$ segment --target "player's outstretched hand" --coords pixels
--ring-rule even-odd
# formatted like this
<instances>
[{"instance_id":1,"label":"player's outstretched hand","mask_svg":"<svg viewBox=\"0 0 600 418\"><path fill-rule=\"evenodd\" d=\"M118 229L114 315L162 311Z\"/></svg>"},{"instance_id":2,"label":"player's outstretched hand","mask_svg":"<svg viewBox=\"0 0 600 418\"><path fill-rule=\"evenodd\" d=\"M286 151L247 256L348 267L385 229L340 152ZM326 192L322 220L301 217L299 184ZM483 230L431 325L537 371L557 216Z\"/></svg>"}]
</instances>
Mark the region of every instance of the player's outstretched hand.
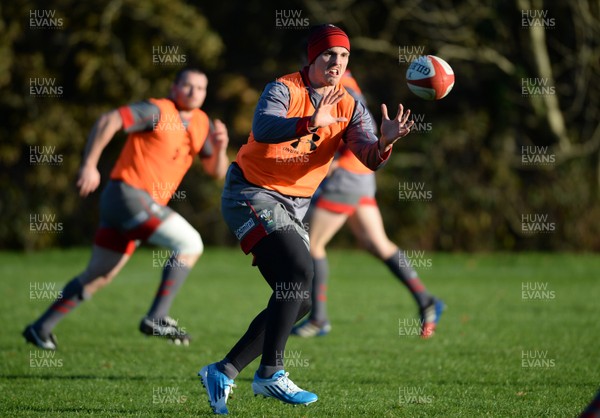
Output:
<instances>
[{"instance_id":1,"label":"player's outstretched hand","mask_svg":"<svg viewBox=\"0 0 600 418\"><path fill-rule=\"evenodd\" d=\"M212 142L217 152L226 150L229 141L227 128L225 124L219 119L215 119L213 123L214 127L212 133Z\"/></svg>"},{"instance_id":2,"label":"player's outstretched hand","mask_svg":"<svg viewBox=\"0 0 600 418\"><path fill-rule=\"evenodd\" d=\"M309 125L309 129L315 129L325 127L335 123L347 121L347 118L343 117L334 117L331 113L334 106L341 100L345 93L342 89L335 90L333 87L326 92L315 110L315 112L312 116Z\"/></svg>"},{"instance_id":3,"label":"player's outstretched hand","mask_svg":"<svg viewBox=\"0 0 600 418\"><path fill-rule=\"evenodd\" d=\"M96 190L99 186L101 177L99 172L96 167L90 166L82 166L79 171L78 180L76 184L79 189L80 196L85 197Z\"/></svg>"},{"instance_id":4,"label":"player's outstretched hand","mask_svg":"<svg viewBox=\"0 0 600 418\"><path fill-rule=\"evenodd\" d=\"M407 135L415 122L409 119L411 111L409 109L405 112L402 104L399 105L397 114L395 118L390 120L388 115L387 106L383 103L381 106L382 115L380 149L381 153L385 152L399 139Z\"/></svg>"}]
</instances>

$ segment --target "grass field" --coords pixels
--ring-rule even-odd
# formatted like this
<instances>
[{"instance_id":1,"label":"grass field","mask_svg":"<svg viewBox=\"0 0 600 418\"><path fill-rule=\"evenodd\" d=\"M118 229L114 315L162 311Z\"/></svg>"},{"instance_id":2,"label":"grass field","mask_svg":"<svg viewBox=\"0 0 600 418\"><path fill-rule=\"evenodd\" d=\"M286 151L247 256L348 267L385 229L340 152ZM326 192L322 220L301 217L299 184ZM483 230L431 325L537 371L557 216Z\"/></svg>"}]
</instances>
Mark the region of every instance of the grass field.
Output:
<instances>
[{"instance_id":1,"label":"grass field","mask_svg":"<svg viewBox=\"0 0 600 418\"><path fill-rule=\"evenodd\" d=\"M319 401L307 407L292 407L271 399L254 398L250 385L258 360L241 373L229 405L232 417L576 417L600 387L598 305L600 298L600 258L596 255L544 254L432 254L423 256L430 268L420 271L429 290L443 298L448 306L435 337L427 341L411 335L417 308L408 294L382 264L360 251L331 251L330 312L333 330L329 336L310 340L290 338L286 350L289 375L299 386L319 394ZM0 334L0 416L112 416L169 417L212 416L205 393L195 375L201 366L220 359L248 326L250 319L266 304L269 288L239 249L208 249L188 279L171 312L194 338L190 347L177 347L160 340L144 337L136 330L140 319L147 309L158 284L161 256L149 248L137 252L117 280L56 327L59 349L56 353L42 352L24 343L20 331L49 305L50 296L86 265L88 249L23 254L0 253L1 318L4 329Z\"/></svg>"}]
</instances>

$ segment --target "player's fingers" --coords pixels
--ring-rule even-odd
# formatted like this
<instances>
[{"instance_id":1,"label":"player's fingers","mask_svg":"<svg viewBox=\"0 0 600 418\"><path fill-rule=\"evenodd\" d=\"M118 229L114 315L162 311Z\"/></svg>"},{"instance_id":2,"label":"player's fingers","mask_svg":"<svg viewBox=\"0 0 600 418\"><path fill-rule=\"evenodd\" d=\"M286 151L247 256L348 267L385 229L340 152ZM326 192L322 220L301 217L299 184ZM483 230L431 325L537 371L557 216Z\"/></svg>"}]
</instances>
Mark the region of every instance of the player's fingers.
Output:
<instances>
[{"instance_id":1,"label":"player's fingers","mask_svg":"<svg viewBox=\"0 0 600 418\"><path fill-rule=\"evenodd\" d=\"M82 181L80 189L80 196L85 197L96 190L98 187L100 183L100 178L92 177L93 178L88 178L82 179Z\"/></svg>"},{"instance_id":2,"label":"player's fingers","mask_svg":"<svg viewBox=\"0 0 600 418\"><path fill-rule=\"evenodd\" d=\"M332 96L334 93L334 89L333 87L329 87L327 88L326 88L322 98L321 103L325 104L329 104L330 101Z\"/></svg>"},{"instance_id":3,"label":"player's fingers","mask_svg":"<svg viewBox=\"0 0 600 418\"><path fill-rule=\"evenodd\" d=\"M76 183L76 186L79 190L79 194L82 195L83 191L84 189L85 191L86 181L85 177L80 175Z\"/></svg>"},{"instance_id":4,"label":"player's fingers","mask_svg":"<svg viewBox=\"0 0 600 418\"><path fill-rule=\"evenodd\" d=\"M339 89L335 89L335 87L333 86L329 86L324 95L323 100L328 104L330 104L338 102L343 96L345 94L343 90Z\"/></svg>"},{"instance_id":5,"label":"player's fingers","mask_svg":"<svg viewBox=\"0 0 600 418\"><path fill-rule=\"evenodd\" d=\"M214 123L215 131L222 132L226 132L227 129L225 124L219 119L215 119L213 123Z\"/></svg>"},{"instance_id":6,"label":"player's fingers","mask_svg":"<svg viewBox=\"0 0 600 418\"><path fill-rule=\"evenodd\" d=\"M388 112L387 110L387 106L384 104L381 105L382 119L387 120L389 120Z\"/></svg>"},{"instance_id":7,"label":"player's fingers","mask_svg":"<svg viewBox=\"0 0 600 418\"><path fill-rule=\"evenodd\" d=\"M348 120L347 118L343 117L340 117L336 118L336 121L339 122L344 122Z\"/></svg>"},{"instance_id":8,"label":"player's fingers","mask_svg":"<svg viewBox=\"0 0 600 418\"><path fill-rule=\"evenodd\" d=\"M406 124L410 116L411 112L411 111L409 108L404 115L404 116L401 122L403 125Z\"/></svg>"},{"instance_id":9,"label":"player's fingers","mask_svg":"<svg viewBox=\"0 0 600 418\"><path fill-rule=\"evenodd\" d=\"M403 112L404 114L404 109L402 104L399 104L398 109L398 111L395 119L399 121L400 122L402 122Z\"/></svg>"},{"instance_id":10,"label":"player's fingers","mask_svg":"<svg viewBox=\"0 0 600 418\"><path fill-rule=\"evenodd\" d=\"M341 89L337 91L335 97L335 103L339 102L345 95L345 92Z\"/></svg>"},{"instance_id":11,"label":"player's fingers","mask_svg":"<svg viewBox=\"0 0 600 418\"><path fill-rule=\"evenodd\" d=\"M79 194L81 197L85 197L89 194L89 190L87 186L84 183L80 188Z\"/></svg>"},{"instance_id":12,"label":"player's fingers","mask_svg":"<svg viewBox=\"0 0 600 418\"><path fill-rule=\"evenodd\" d=\"M334 105L341 101L342 97L343 99L343 94L341 95L337 95L333 96L330 100L330 105Z\"/></svg>"}]
</instances>

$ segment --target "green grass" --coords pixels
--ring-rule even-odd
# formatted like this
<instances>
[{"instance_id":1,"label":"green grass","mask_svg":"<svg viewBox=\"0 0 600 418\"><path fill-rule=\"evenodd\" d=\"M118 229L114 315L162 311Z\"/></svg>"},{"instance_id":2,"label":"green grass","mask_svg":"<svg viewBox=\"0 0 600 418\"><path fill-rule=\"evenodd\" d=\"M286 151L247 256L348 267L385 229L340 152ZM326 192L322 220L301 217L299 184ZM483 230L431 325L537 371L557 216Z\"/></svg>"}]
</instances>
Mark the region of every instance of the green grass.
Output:
<instances>
[{"instance_id":1,"label":"green grass","mask_svg":"<svg viewBox=\"0 0 600 418\"><path fill-rule=\"evenodd\" d=\"M231 415L241 417L482 417L576 417L600 387L598 356L598 314L600 259L597 255L548 254L426 254L432 268L420 271L425 284L448 304L435 338L425 340L401 334L400 325L415 318L417 305L383 265L361 251L331 251L330 314L334 331L327 337L309 340L290 338L286 351L299 359L287 368L293 380L300 386L318 393L320 401L307 407L294 407L252 395L250 384L258 360L245 369L236 380L238 386L229 403ZM270 291L248 258L236 249L208 249L186 283L171 312L194 337L191 347L178 347L141 335L136 329L158 285L159 267L154 267L152 250L139 250L117 279L55 328L60 348L52 357L39 360L40 353L21 339L20 331L46 308L50 301L31 299L29 288L48 281L57 291L87 263L88 249L28 254L0 253L0 309L3 328L0 337L0 416L113 416L168 417L211 416L207 398L195 375L200 367L221 358L247 327L252 317L265 306ZM520 289L525 282L548 286L544 299L524 300ZM545 353L546 362L533 361L534 367L522 367L522 352Z\"/></svg>"}]
</instances>

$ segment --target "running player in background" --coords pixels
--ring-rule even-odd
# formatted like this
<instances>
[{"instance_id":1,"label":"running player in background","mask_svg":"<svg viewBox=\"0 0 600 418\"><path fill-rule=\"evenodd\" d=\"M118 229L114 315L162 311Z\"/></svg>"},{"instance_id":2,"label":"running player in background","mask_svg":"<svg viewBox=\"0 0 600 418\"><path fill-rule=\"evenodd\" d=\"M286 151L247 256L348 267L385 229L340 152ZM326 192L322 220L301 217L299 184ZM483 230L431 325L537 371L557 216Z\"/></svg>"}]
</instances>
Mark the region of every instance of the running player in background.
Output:
<instances>
[{"instance_id":1,"label":"running player in background","mask_svg":"<svg viewBox=\"0 0 600 418\"><path fill-rule=\"evenodd\" d=\"M419 309L421 328L421 336L425 338L432 336L444 307L443 302L429 294L405 255L386 235L383 224L382 217L375 199L376 181L374 172L362 164L346 146L342 145L332 167L331 174L323 183L310 217L310 250L314 263L315 274L313 283L312 308L309 317L292 329L292 334L304 337L324 336L330 332L331 325L327 315L327 285L329 273L326 246L347 221L355 237L363 248L382 261L390 270L407 288L415 299ZM349 93L358 101L367 104L358 85L349 71L345 71L341 82Z\"/></svg>"},{"instance_id":2,"label":"running player in background","mask_svg":"<svg viewBox=\"0 0 600 418\"><path fill-rule=\"evenodd\" d=\"M89 135L77 181L80 195L85 197L96 190L100 184L100 175L97 165L103 150L119 130L124 129L128 137L100 199L100 223L95 236L90 260L85 270L70 281L64 288L61 295L44 314L24 330L23 335L27 341L43 349L56 350L57 344L52 329L77 306L114 279L141 241L168 248L173 251L162 272L162 279L152 305L140 324L140 331L145 334L163 337L183 345L189 344L189 335L168 315L173 299L203 251L201 236L183 217L166 206L195 158L199 155L205 172L216 178L224 177L229 162L226 152L229 139L226 126L216 119L212 128L208 117L200 108L205 100L208 78L199 69L185 68L176 75L168 98L151 99L115 109L101 116L94 125Z\"/></svg>"},{"instance_id":3,"label":"running player in background","mask_svg":"<svg viewBox=\"0 0 600 418\"><path fill-rule=\"evenodd\" d=\"M243 252L254 254L254 262L273 291L265 309L254 318L245 334L221 361L204 366L199 373L213 411L218 414L228 414L227 401L237 375L256 358L262 356L252 384L253 393L293 404L308 404L317 401L317 395L299 388L289 378L283 367L285 346L294 323L309 312L314 269L309 250L309 236L302 221L315 191L326 175L339 144L343 141L363 164L374 170L382 166L389 157L394 143L409 133L413 122L408 120L410 113L399 106L397 115L390 121L386 106L382 104L381 138L375 135L371 118L364 105L348 94L340 82L348 64L351 42L342 30L332 25L322 25L312 29L308 41L308 66L298 72L286 75L267 85L263 92L255 110L252 129L247 143L241 147L234 162L229 168L222 197L222 210L225 221L240 242Z\"/></svg>"}]
</instances>

